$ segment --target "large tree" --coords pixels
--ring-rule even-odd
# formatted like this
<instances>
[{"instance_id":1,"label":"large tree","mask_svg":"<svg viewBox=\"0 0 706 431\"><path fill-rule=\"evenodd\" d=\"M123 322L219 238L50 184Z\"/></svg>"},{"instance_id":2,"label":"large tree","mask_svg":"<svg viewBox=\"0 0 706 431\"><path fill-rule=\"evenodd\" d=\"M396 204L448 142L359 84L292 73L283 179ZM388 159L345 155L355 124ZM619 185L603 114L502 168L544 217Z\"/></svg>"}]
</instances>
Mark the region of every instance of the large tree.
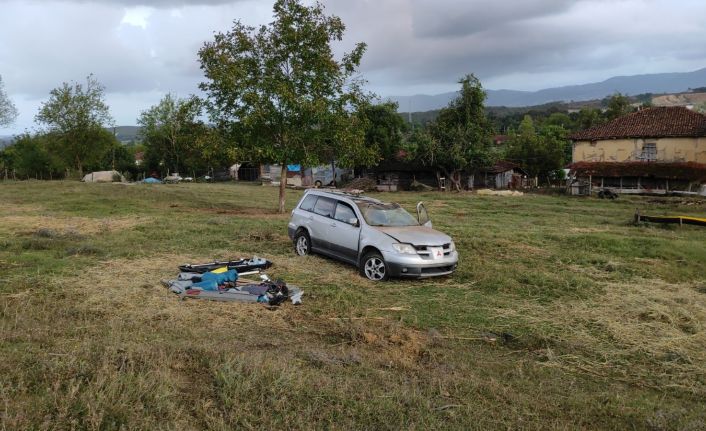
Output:
<instances>
[{"instance_id":1,"label":"large tree","mask_svg":"<svg viewBox=\"0 0 706 431\"><path fill-rule=\"evenodd\" d=\"M104 127L112 125L113 121L108 106L104 100L104 87L90 74L85 84L77 83L70 84L65 82L59 87L51 90L49 100L43 103L36 117L37 122L45 125L61 150L66 160L83 176L84 165L97 163L114 140L106 135Z\"/></svg>"},{"instance_id":2,"label":"large tree","mask_svg":"<svg viewBox=\"0 0 706 431\"><path fill-rule=\"evenodd\" d=\"M363 92L361 79L357 77L357 71L366 46L362 42L339 59L333 55L332 43L342 40L345 26L339 17L326 15L320 2L308 7L298 0L277 0L273 7L274 21L255 29L235 20L231 31L216 34L213 41L205 43L199 52L201 66L207 80L199 87L209 95L211 117L215 124L239 144L253 162L278 163L282 166L278 210L284 213L287 164L315 165L327 162L333 156L340 165L373 162L377 157L375 149L364 146L365 118L357 111L367 102L368 96Z\"/></svg>"},{"instance_id":3,"label":"large tree","mask_svg":"<svg viewBox=\"0 0 706 431\"><path fill-rule=\"evenodd\" d=\"M634 112L635 108L631 105L630 100L627 96L622 94L618 92L614 94L609 98L604 99L604 103L606 104L607 108L605 112L606 119L610 121L622 116L626 115L629 113Z\"/></svg>"},{"instance_id":4,"label":"large tree","mask_svg":"<svg viewBox=\"0 0 706 431\"><path fill-rule=\"evenodd\" d=\"M170 94L166 94L158 103L142 113L137 122L141 127L141 134L147 153L147 159L163 165L173 172L179 172L186 168L186 163L194 149L194 144L207 131L207 127L200 118L202 111L202 101L194 96L184 99L177 98ZM150 166L150 168L157 168L157 166Z\"/></svg>"},{"instance_id":5,"label":"large tree","mask_svg":"<svg viewBox=\"0 0 706 431\"><path fill-rule=\"evenodd\" d=\"M379 104L366 106L360 111L367 121L365 136L366 146L376 149L380 156L384 160L391 160L397 156L402 146L403 131L405 130L405 123L402 117L397 112L398 104L393 102L386 102Z\"/></svg>"},{"instance_id":6,"label":"large tree","mask_svg":"<svg viewBox=\"0 0 706 431\"><path fill-rule=\"evenodd\" d=\"M458 97L452 101L447 107L441 110L436 121L430 124L430 132L433 140L427 142L433 142L435 151L429 152L423 161L444 171L446 176L456 190L461 190L461 172L465 169L486 166L492 157L490 147L492 127L485 114L484 102L486 95L479 80L472 74L466 76L460 80L461 90Z\"/></svg>"},{"instance_id":7,"label":"large tree","mask_svg":"<svg viewBox=\"0 0 706 431\"><path fill-rule=\"evenodd\" d=\"M545 179L551 179L557 177L558 173L565 163L569 156L570 145L567 137L568 133L561 125L547 124L537 130L531 117L526 115L520 125L517 132L511 135L506 153L506 157L521 164L530 176L535 176Z\"/></svg>"},{"instance_id":8,"label":"large tree","mask_svg":"<svg viewBox=\"0 0 706 431\"><path fill-rule=\"evenodd\" d=\"M18 114L17 110L15 106L9 98L6 93L4 89L4 85L2 81L2 77L0 75L0 127L6 127L12 124L16 118Z\"/></svg>"}]
</instances>

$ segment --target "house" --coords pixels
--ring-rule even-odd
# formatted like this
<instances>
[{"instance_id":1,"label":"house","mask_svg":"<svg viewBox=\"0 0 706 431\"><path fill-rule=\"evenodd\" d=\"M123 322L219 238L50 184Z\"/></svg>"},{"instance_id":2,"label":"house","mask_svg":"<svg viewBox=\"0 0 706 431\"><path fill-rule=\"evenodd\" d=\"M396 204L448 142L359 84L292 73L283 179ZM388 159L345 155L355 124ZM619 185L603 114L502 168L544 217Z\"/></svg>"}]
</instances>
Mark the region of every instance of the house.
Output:
<instances>
[{"instance_id":1,"label":"house","mask_svg":"<svg viewBox=\"0 0 706 431\"><path fill-rule=\"evenodd\" d=\"M526 188L534 185L534 179L530 179L525 171L517 164L507 161L498 161L491 167L480 169L473 175L472 179L474 188L510 189Z\"/></svg>"},{"instance_id":2,"label":"house","mask_svg":"<svg viewBox=\"0 0 706 431\"><path fill-rule=\"evenodd\" d=\"M573 141L572 163L569 167L570 185L574 194L590 193L594 188L608 188L620 193L706 193L703 186L706 182L706 116L683 107L656 107L644 109L618 118L608 123L575 133L569 137Z\"/></svg>"}]
</instances>

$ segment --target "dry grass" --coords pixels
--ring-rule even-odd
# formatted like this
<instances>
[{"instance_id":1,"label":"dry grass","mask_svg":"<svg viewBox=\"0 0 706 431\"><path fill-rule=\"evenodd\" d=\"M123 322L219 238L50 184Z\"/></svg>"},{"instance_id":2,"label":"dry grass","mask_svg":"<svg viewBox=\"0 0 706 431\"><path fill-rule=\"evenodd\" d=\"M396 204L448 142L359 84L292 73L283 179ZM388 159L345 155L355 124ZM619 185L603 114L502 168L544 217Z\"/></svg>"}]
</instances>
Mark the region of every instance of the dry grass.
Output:
<instances>
[{"instance_id":1,"label":"dry grass","mask_svg":"<svg viewBox=\"0 0 706 431\"><path fill-rule=\"evenodd\" d=\"M704 429L706 288L701 267L705 235L695 227L677 230L627 226L636 202L602 202L530 195L508 199L457 194L384 194L411 209L419 199L428 202L435 225L452 234L462 254L461 267L452 278L375 284L358 276L356 269L319 256L295 257L283 226L288 215L276 215L262 203L263 196L274 202L276 189L201 185L156 188L122 187L106 198L102 186L65 183L16 185L1 191L18 203L0 210L1 228L9 234L0 239L0 376L0 422L3 429L503 429ZM257 253L276 262L269 274L304 288L304 305L295 307L288 303L273 311L257 304L182 301L158 283L176 274L179 263L231 258ZM102 253L67 253L65 249L97 247ZM70 205L52 197L56 191L72 198Z\"/></svg>"},{"instance_id":2,"label":"dry grass","mask_svg":"<svg viewBox=\"0 0 706 431\"><path fill-rule=\"evenodd\" d=\"M4 231L22 234L32 233L41 229L47 229L55 231L60 234L71 233L79 233L85 235L93 235L99 233L105 233L123 230L131 229L141 224L147 223L150 219L147 217L111 217L96 219L96 218L37 215L24 215L0 215L0 225Z\"/></svg>"}]
</instances>

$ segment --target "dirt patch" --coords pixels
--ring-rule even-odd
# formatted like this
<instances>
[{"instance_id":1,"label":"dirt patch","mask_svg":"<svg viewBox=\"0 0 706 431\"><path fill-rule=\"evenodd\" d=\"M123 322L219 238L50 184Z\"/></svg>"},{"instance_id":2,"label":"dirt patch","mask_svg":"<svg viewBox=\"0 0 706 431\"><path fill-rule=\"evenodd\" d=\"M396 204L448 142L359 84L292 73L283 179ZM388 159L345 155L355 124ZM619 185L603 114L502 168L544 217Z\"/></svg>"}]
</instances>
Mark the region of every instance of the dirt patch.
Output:
<instances>
[{"instance_id":1,"label":"dirt patch","mask_svg":"<svg viewBox=\"0 0 706 431\"><path fill-rule=\"evenodd\" d=\"M603 227L602 227L571 227L568 232L575 233L596 233L607 232L611 229Z\"/></svg>"},{"instance_id":2,"label":"dirt patch","mask_svg":"<svg viewBox=\"0 0 706 431\"><path fill-rule=\"evenodd\" d=\"M252 207L236 208L205 208L183 207L173 204L170 206L170 210L174 210L175 208L180 211L224 215L232 215L247 218L262 218L287 219L290 215L287 213L281 214L273 210Z\"/></svg>"}]
</instances>

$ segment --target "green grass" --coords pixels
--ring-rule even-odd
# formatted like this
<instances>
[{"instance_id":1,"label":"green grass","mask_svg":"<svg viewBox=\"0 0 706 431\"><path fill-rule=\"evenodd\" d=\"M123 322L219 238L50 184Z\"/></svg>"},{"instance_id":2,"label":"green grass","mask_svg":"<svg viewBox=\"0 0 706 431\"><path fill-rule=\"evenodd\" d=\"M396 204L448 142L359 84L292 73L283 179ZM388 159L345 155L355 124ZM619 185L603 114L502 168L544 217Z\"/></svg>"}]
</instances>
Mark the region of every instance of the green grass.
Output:
<instances>
[{"instance_id":1,"label":"green grass","mask_svg":"<svg viewBox=\"0 0 706 431\"><path fill-rule=\"evenodd\" d=\"M360 277L355 268L319 256L295 257L285 229L289 214L275 214L276 188L234 184L132 185L96 185L71 182L0 183L0 393L2 429L602 429L704 429L706 384L706 228L630 224L636 207L644 214L706 215L706 201L700 199L623 197L616 201L536 195L501 197L434 193L380 194L412 210L419 199L426 203L436 228L453 235L462 258L453 277L374 284ZM177 264L252 255L267 257L275 264L268 273L304 288L304 305L271 311L258 304L183 302L158 284L160 279L176 275ZM290 209L302 193L288 190L287 202Z\"/></svg>"}]
</instances>

